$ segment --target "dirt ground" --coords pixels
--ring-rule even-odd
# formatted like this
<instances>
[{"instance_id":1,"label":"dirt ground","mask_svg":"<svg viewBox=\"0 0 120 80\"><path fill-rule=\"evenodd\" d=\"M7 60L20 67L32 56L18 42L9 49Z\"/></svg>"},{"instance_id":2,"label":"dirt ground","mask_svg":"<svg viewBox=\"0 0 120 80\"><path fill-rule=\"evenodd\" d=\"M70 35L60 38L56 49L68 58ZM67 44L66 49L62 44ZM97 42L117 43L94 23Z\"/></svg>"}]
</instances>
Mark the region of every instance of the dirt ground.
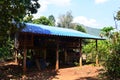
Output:
<instances>
[{"instance_id":1,"label":"dirt ground","mask_svg":"<svg viewBox=\"0 0 120 80\"><path fill-rule=\"evenodd\" d=\"M97 67L90 65L86 65L80 68L81 67L78 67L67 68L61 69L59 70L58 75L57 75L51 80L98 80L98 77L97 77L99 73L102 68L103 67Z\"/></svg>"},{"instance_id":2,"label":"dirt ground","mask_svg":"<svg viewBox=\"0 0 120 80\"><path fill-rule=\"evenodd\" d=\"M0 80L98 80L98 75L101 71L104 68L100 67L96 67L92 65L85 65L81 67L75 67L63 68L59 69L59 71L57 72L53 70L49 69L39 71L36 69L32 70L34 69L29 69L29 71L27 71L26 78L23 74L22 76L22 68L20 66L10 63L9 64L5 63L0 63Z\"/></svg>"}]
</instances>

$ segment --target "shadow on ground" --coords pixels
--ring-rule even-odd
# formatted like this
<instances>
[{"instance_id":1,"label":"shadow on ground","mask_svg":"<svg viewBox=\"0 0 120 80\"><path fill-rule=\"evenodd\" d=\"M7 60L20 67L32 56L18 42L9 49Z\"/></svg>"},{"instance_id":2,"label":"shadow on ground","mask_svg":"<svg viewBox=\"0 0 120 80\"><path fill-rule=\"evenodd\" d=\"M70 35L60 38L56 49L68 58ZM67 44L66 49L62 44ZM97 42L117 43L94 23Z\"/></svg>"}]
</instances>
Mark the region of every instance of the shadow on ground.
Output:
<instances>
[{"instance_id":1,"label":"shadow on ground","mask_svg":"<svg viewBox=\"0 0 120 80\"><path fill-rule=\"evenodd\" d=\"M74 80L99 80L97 78L89 77L81 77L77 79Z\"/></svg>"},{"instance_id":2,"label":"shadow on ground","mask_svg":"<svg viewBox=\"0 0 120 80\"><path fill-rule=\"evenodd\" d=\"M0 80L8 80L12 79L19 80L25 80L23 79L28 80L50 80L54 78L58 78L54 76L56 76L58 72L57 72L54 70L51 69L47 70L49 69L38 71L38 69L37 68L29 69L27 72L25 78L23 75L23 71L21 66L15 65L2 65L4 66L0 66Z\"/></svg>"},{"instance_id":3,"label":"shadow on ground","mask_svg":"<svg viewBox=\"0 0 120 80\"><path fill-rule=\"evenodd\" d=\"M58 78L54 76L58 75L59 72L57 72L54 70L50 70L36 71L37 70L30 72L27 73L27 78L25 79L32 80L50 80L54 78L58 79Z\"/></svg>"},{"instance_id":4,"label":"shadow on ground","mask_svg":"<svg viewBox=\"0 0 120 80\"><path fill-rule=\"evenodd\" d=\"M22 68L20 66L14 65L3 65L5 66L0 66L0 80L2 80L3 78L3 80L16 79L20 78L22 74Z\"/></svg>"}]
</instances>

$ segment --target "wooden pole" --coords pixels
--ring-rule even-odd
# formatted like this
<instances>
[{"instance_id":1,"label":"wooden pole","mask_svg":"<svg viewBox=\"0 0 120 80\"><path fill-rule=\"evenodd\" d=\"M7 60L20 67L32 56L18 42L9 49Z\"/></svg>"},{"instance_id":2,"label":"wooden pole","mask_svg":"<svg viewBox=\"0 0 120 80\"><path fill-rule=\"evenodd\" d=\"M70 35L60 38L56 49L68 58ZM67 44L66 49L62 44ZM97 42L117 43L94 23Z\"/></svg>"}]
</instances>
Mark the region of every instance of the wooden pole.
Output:
<instances>
[{"instance_id":1,"label":"wooden pole","mask_svg":"<svg viewBox=\"0 0 120 80\"><path fill-rule=\"evenodd\" d=\"M43 48L44 60L46 60L47 52L46 44L47 44L45 41Z\"/></svg>"},{"instance_id":2,"label":"wooden pole","mask_svg":"<svg viewBox=\"0 0 120 80\"><path fill-rule=\"evenodd\" d=\"M45 51L43 51L44 55L44 60L46 60L46 48L42 49Z\"/></svg>"},{"instance_id":3,"label":"wooden pole","mask_svg":"<svg viewBox=\"0 0 120 80\"><path fill-rule=\"evenodd\" d=\"M80 57L79 62L80 67L82 67L82 39L80 39L80 44L79 42L80 46L79 49L79 53Z\"/></svg>"},{"instance_id":4,"label":"wooden pole","mask_svg":"<svg viewBox=\"0 0 120 80\"><path fill-rule=\"evenodd\" d=\"M99 66L98 54L98 48L97 50L98 47L97 42L97 38L96 41L96 66Z\"/></svg>"},{"instance_id":5,"label":"wooden pole","mask_svg":"<svg viewBox=\"0 0 120 80\"><path fill-rule=\"evenodd\" d=\"M24 52L23 57L24 55L23 62L23 74L26 74L26 69L27 71L26 64L26 59L27 53L27 49L24 49Z\"/></svg>"},{"instance_id":6,"label":"wooden pole","mask_svg":"<svg viewBox=\"0 0 120 80\"><path fill-rule=\"evenodd\" d=\"M18 56L17 53L18 55L17 50L15 50L14 54L15 52L15 63L18 64L18 61L17 56Z\"/></svg>"},{"instance_id":7,"label":"wooden pole","mask_svg":"<svg viewBox=\"0 0 120 80\"><path fill-rule=\"evenodd\" d=\"M17 60L18 54L18 49L19 45L18 36L19 36L17 32L15 35L14 48L15 46L15 63L19 64L18 63L18 58Z\"/></svg>"},{"instance_id":8,"label":"wooden pole","mask_svg":"<svg viewBox=\"0 0 120 80\"><path fill-rule=\"evenodd\" d=\"M56 53L56 66L55 71L58 71L59 67L59 44L57 40L57 44Z\"/></svg>"},{"instance_id":9,"label":"wooden pole","mask_svg":"<svg viewBox=\"0 0 120 80\"><path fill-rule=\"evenodd\" d=\"M26 62L27 52L25 41L26 43L26 35L25 33L24 43L24 47L23 60L23 74L26 74L26 70L27 70L26 66Z\"/></svg>"},{"instance_id":10,"label":"wooden pole","mask_svg":"<svg viewBox=\"0 0 120 80\"><path fill-rule=\"evenodd\" d=\"M67 63L67 51L65 47L64 51L65 57L65 63Z\"/></svg>"}]
</instances>

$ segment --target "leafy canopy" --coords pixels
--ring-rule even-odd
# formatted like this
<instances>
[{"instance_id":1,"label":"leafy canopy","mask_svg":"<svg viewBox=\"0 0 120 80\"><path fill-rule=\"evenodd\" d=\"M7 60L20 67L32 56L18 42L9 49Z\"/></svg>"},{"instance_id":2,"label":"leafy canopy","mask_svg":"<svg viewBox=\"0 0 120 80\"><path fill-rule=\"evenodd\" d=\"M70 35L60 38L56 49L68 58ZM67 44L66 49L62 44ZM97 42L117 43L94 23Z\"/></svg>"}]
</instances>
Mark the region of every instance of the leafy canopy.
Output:
<instances>
[{"instance_id":1,"label":"leafy canopy","mask_svg":"<svg viewBox=\"0 0 120 80\"><path fill-rule=\"evenodd\" d=\"M13 42L14 42L13 40L15 36L13 35L17 32L23 28L25 26L20 22L22 22L24 17L27 15L28 15L28 16L37 12L37 10L40 6L40 3L39 5L38 0L0 0L0 56L3 58L8 56L9 54L10 56L11 50L13 47Z\"/></svg>"},{"instance_id":2,"label":"leafy canopy","mask_svg":"<svg viewBox=\"0 0 120 80\"><path fill-rule=\"evenodd\" d=\"M91 40L87 45L83 46L83 51L88 57L87 56L87 61L95 61L96 55L96 44L95 40ZM101 41L98 41L98 57L100 61L102 61L106 59L109 53L109 49L110 45L107 40L102 40L104 41L99 40Z\"/></svg>"},{"instance_id":3,"label":"leafy canopy","mask_svg":"<svg viewBox=\"0 0 120 80\"><path fill-rule=\"evenodd\" d=\"M49 20L53 25L54 27L55 25L55 21L56 21L54 16L52 15L51 14L48 18Z\"/></svg>"},{"instance_id":4,"label":"leafy canopy","mask_svg":"<svg viewBox=\"0 0 120 80\"><path fill-rule=\"evenodd\" d=\"M83 32L85 32L86 34L86 32L85 28L81 25L76 25L76 30Z\"/></svg>"},{"instance_id":5,"label":"leafy canopy","mask_svg":"<svg viewBox=\"0 0 120 80\"><path fill-rule=\"evenodd\" d=\"M109 37L112 30L113 30L115 29L111 26L107 27L105 27L102 29L101 30L104 36Z\"/></svg>"},{"instance_id":6,"label":"leafy canopy","mask_svg":"<svg viewBox=\"0 0 120 80\"><path fill-rule=\"evenodd\" d=\"M116 17L117 20L120 20L120 11L118 11Z\"/></svg>"},{"instance_id":7,"label":"leafy canopy","mask_svg":"<svg viewBox=\"0 0 120 80\"><path fill-rule=\"evenodd\" d=\"M32 22L36 24L42 24L51 26L55 26L54 25L49 19L44 16L39 17L41 18L36 19L35 18Z\"/></svg>"},{"instance_id":8,"label":"leafy canopy","mask_svg":"<svg viewBox=\"0 0 120 80\"><path fill-rule=\"evenodd\" d=\"M20 29L23 28L22 24L19 22L22 22L24 17L27 15L30 15L36 13L38 8L40 7L40 3L39 5L38 0L1 0L0 3L0 42L4 44L4 43L8 38L8 36L18 31L18 30L22 30ZM18 27L19 25L19 28Z\"/></svg>"}]
</instances>

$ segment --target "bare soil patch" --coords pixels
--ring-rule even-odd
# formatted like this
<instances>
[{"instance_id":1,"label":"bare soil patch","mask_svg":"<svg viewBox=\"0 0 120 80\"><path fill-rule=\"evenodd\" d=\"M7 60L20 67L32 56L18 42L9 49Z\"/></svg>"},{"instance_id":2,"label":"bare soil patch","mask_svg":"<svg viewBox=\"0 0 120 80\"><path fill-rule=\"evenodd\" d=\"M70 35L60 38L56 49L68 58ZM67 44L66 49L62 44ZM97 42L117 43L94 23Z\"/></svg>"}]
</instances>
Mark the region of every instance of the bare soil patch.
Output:
<instances>
[{"instance_id":1,"label":"bare soil patch","mask_svg":"<svg viewBox=\"0 0 120 80\"><path fill-rule=\"evenodd\" d=\"M57 71L57 72L52 69L48 69L39 71L38 70L37 68L33 68L28 70L26 76L22 75L23 71L22 73L22 67L17 65L17 64L10 62L8 63L0 63L0 80L11 80L9 79L13 80L11 79L18 80L98 80L98 77L97 77L103 68L101 67L96 67L92 65L85 65L81 67L76 67L62 68L58 70L60 71Z\"/></svg>"},{"instance_id":2,"label":"bare soil patch","mask_svg":"<svg viewBox=\"0 0 120 80\"><path fill-rule=\"evenodd\" d=\"M76 67L68 68L60 69L58 73L59 74L55 76L52 80L98 80L98 77L97 77L102 68L103 67L97 67L90 65L86 65L82 67Z\"/></svg>"}]
</instances>

